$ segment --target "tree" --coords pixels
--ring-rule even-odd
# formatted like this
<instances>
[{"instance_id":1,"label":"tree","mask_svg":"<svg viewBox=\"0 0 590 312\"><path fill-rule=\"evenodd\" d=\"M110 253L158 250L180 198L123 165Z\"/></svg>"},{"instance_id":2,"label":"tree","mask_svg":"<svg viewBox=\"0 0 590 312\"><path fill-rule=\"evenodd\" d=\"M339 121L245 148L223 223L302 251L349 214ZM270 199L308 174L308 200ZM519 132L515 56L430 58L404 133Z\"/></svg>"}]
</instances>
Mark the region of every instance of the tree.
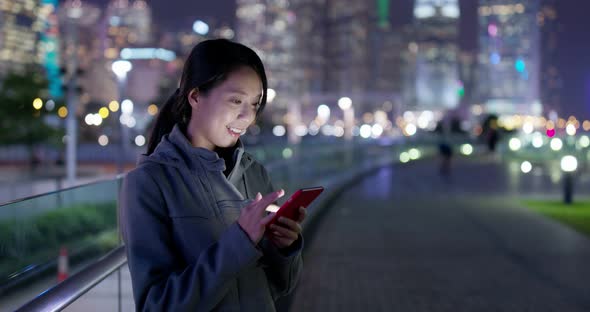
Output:
<instances>
[{"instance_id":1,"label":"tree","mask_svg":"<svg viewBox=\"0 0 590 312\"><path fill-rule=\"evenodd\" d=\"M49 126L45 119L53 114L52 118L59 118L55 115L56 107L50 112L44 107L37 109L33 107L33 101L37 98L43 99L47 93L47 83L42 74L30 71L23 73L8 73L0 82L0 144L4 145L17 144L24 144L28 146L32 152L36 144L45 143L58 143L63 135L63 131L57 127Z\"/></svg>"}]
</instances>

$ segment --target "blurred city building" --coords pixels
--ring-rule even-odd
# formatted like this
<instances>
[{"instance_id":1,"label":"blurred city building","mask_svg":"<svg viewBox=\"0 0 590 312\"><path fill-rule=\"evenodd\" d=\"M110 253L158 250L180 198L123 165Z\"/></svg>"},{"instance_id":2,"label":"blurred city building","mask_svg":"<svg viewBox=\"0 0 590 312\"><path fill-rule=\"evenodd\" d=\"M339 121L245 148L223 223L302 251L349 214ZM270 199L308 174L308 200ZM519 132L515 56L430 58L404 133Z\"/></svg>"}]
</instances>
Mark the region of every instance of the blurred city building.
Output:
<instances>
[{"instance_id":1,"label":"blurred city building","mask_svg":"<svg viewBox=\"0 0 590 312\"><path fill-rule=\"evenodd\" d=\"M406 65L409 69L407 78L412 84L407 86L404 95L407 110L422 111L427 110L439 112L456 108L459 104L460 98L460 90L463 86L459 74L460 53L458 46L458 23L460 16L458 0L446 0L442 1L428 0L417 0L414 5L414 25L410 31L412 40L408 46L409 52Z\"/></svg>"},{"instance_id":2,"label":"blurred city building","mask_svg":"<svg viewBox=\"0 0 590 312\"><path fill-rule=\"evenodd\" d=\"M538 14L537 21L540 27L541 35L541 53L540 98L545 112L555 111L561 115L565 115L564 107L562 107L562 103L560 95L563 84L562 75L560 68L557 64L558 57L557 53L558 41L561 30L558 17L558 13L556 7L557 0L544 0L541 10Z\"/></svg>"},{"instance_id":3,"label":"blurred city building","mask_svg":"<svg viewBox=\"0 0 590 312\"><path fill-rule=\"evenodd\" d=\"M291 129L302 127L317 119L319 106L323 104L333 111L332 123L344 118L336 102L342 97L350 97L358 116L380 110L393 111L393 101L399 102L397 95L403 87L402 79L403 67L402 51L405 44L404 34L391 28L389 22L390 1L314 1L310 0L278 1L245 0L237 2L237 40L255 48L262 57L269 75L269 86L275 90L277 95L272 109L273 123L292 125Z\"/></svg>"},{"instance_id":4,"label":"blurred city building","mask_svg":"<svg viewBox=\"0 0 590 312\"><path fill-rule=\"evenodd\" d=\"M539 100L540 46L539 16L540 10L540 0L480 0L478 9L479 29L479 51L478 60L479 70L477 100L483 104L485 111L500 114L523 114L540 115L542 108Z\"/></svg>"},{"instance_id":5,"label":"blurred city building","mask_svg":"<svg viewBox=\"0 0 590 312\"><path fill-rule=\"evenodd\" d=\"M287 109L297 95L297 84L299 80L296 72L295 55L295 27L296 17L287 0L271 0L267 1L253 0L238 0L236 13L237 31L236 37L238 41L253 48L259 55L263 61L267 74L270 88L276 91L277 96L273 103L274 108L278 111Z\"/></svg>"},{"instance_id":6,"label":"blurred city building","mask_svg":"<svg viewBox=\"0 0 590 312\"><path fill-rule=\"evenodd\" d=\"M12 71L23 72L29 66L42 66L44 61L45 54L45 48L44 43L40 40L42 32L45 30L45 23L53 12L55 8L51 5L46 5L34 0L13 0L0 2L0 77Z\"/></svg>"},{"instance_id":7,"label":"blurred city building","mask_svg":"<svg viewBox=\"0 0 590 312\"><path fill-rule=\"evenodd\" d=\"M136 0L131 3L127 0L112 0L107 7L104 18L105 27L102 39L103 49L106 58L111 59L117 58L121 49L131 46L140 46L152 44L152 24L151 9L145 1L141 0Z\"/></svg>"}]
</instances>

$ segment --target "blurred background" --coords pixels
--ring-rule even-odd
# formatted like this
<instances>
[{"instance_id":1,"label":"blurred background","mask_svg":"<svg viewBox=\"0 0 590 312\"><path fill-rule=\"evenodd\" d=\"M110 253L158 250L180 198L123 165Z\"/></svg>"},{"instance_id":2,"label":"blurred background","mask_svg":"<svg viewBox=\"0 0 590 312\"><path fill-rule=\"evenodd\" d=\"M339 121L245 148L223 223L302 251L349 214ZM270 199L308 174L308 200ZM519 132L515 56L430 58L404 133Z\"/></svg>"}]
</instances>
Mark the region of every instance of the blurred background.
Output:
<instances>
[{"instance_id":1,"label":"blurred background","mask_svg":"<svg viewBox=\"0 0 590 312\"><path fill-rule=\"evenodd\" d=\"M161 106L177 87L184 61L195 44L211 38L227 38L251 46L263 59L269 80L268 105L260 120L241 138L253 154L270 169L275 182L290 191L311 183L322 183L340 191L370 172L380 172L372 183L381 187L365 189L351 201L384 196L418 197L430 191L448 200L461 198L481 204L480 196L510 197L515 202L570 225L581 233L590 233L589 175L590 139L590 49L588 12L590 4L584 1L531 0L226 0L189 2L154 0L0 0L0 204L0 242L1 303L13 309L55 283L53 273L59 267L57 256L66 247L79 270L119 244L116 228L116 199L121 175L133 168L138 155L145 152L151 126ZM23 282L37 281L38 286L23 289ZM294 309L310 311L311 305ZM572 215L575 204L580 210Z\"/></svg>"}]
</instances>

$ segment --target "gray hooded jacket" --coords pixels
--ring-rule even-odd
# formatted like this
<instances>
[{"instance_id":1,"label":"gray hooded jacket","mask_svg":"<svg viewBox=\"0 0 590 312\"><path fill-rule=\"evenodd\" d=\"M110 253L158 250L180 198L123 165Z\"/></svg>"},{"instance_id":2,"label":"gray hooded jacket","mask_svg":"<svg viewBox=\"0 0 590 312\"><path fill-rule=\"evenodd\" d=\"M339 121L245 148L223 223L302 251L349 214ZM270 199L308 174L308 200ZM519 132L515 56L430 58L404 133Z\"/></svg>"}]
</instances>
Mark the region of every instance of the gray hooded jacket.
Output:
<instances>
[{"instance_id":1,"label":"gray hooded jacket","mask_svg":"<svg viewBox=\"0 0 590 312\"><path fill-rule=\"evenodd\" d=\"M259 192L265 194L273 191L267 171L239 146L235 149L234 156L235 165L227 178L224 174L225 162L217 153L205 149L193 147L179 128L175 126L171 133L164 137L153 153L140 159L138 167L126 175L120 195L121 226L126 247L136 309L142 311L275 311L274 301L293 290L302 267L301 252L303 241L301 236L288 250L280 250L264 238L256 247L236 221L240 214L240 209Z\"/></svg>"}]
</instances>

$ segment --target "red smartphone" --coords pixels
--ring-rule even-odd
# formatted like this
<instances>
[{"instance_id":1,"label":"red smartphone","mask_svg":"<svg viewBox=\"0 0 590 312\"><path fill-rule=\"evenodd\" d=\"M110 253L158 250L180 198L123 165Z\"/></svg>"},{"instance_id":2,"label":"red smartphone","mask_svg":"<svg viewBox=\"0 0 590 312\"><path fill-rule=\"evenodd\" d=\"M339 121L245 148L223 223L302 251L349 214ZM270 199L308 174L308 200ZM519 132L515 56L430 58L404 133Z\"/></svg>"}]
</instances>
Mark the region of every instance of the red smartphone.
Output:
<instances>
[{"instance_id":1,"label":"red smartphone","mask_svg":"<svg viewBox=\"0 0 590 312\"><path fill-rule=\"evenodd\" d=\"M299 212L298 213L299 207L307 208L311 202L317 198L324 189L323 187L319 186L320 187L303 188L296 191L277 211L275 215L271 221L267 225L267 227L276 222L281 217L286 217L293 220L297 220Z\"/></svg>"}]
</instances>

